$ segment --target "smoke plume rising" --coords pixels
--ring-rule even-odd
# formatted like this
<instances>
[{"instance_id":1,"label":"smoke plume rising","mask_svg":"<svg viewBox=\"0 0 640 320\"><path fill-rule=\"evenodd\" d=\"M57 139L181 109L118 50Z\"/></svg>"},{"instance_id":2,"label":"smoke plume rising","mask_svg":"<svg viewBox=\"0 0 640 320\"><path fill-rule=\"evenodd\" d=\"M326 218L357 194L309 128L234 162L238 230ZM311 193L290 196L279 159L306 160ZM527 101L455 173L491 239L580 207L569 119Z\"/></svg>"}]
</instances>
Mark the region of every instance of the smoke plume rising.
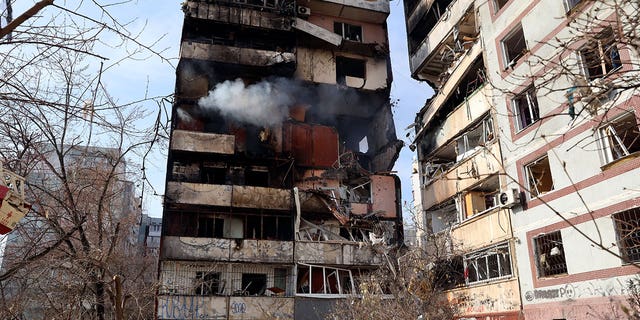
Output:
<instances>
[{"instance_id":1,"label":"smoke plume rising","mask_svg":"<svg viewBox=\"0 0 640 320\"><path fill-rule=\"evenodd\" d=\"M289 112L289 108L296 103L296 93L300 91L300 85L293 81L282 78L277 78L273 79L265 80L246 86L240 78L233 81L228 80L218 84L209 92L208 96L201 98L198 102L199 106L204 109L213 109L218 111L224 117L259 126L270 126L280 123L287 118Z\"/></svg>"}]
</instances>

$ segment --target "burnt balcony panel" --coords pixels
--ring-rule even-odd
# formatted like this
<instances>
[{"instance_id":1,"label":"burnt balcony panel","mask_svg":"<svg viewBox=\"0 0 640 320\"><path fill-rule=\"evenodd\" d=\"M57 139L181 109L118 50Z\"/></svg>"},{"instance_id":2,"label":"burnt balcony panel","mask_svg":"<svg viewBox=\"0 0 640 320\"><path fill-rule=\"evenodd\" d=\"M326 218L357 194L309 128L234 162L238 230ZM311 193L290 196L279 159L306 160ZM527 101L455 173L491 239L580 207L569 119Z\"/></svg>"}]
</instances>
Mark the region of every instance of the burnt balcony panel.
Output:
<instances>
[{"instance_id":1,"label":"burnt balcony panel","mask_svg":"<svg viewBox=\"0 0 640 320\"><path fill-rule=\"evenodd\" d=\"M270 188L250 186L240 186L234 185L232 196L231 203L232 207L247 208L275 209L284 210L290 209L291 205L291 194L290 190L284 189Z\"/></svg>"},{"instance_id":2,"label":"burnt balcony panel","mask_svg":"<svg viewBox=\"0 0 640 320\"><path fill-rule=\"evenodd\" d=\"M386 19L390 12L389 0L308 0L298 2L299 5L309 8L312 15L319 14L345 19L375 23L385 23Z\"/></svg>"},{"instance_id":3,"label":"burnt balcony panel","mask_svg":"<svg viewBox=\"0 0 640 320\"><path fill-rule=\"evenodd\" d=\"M245 3L238 1L226 1L207 2L193 1L187 1L184 5L183 9L186 16L194 18L230 24L240 24L246 26L279 30L290 30L291 26L291 16L280 14L283 12L275 9L276 5L272 8L264 7L241 6Z\"/></svg>"},{"instance_id":4,"label":"burnt balcony panel","mask_svg":"<svg viewBox=\"0 0 640 320\"><path fill-rule=\"evenodd\" d=\"M172 134L171 146L171 150L176 151L183 151L196 152L211 153L233 155L235 148L235 136L231 135L199 132L180 130L174 130Z\"/></svg>"},{"instance_id":5,"label":"burnt balcony panel","mask_svg":"<svg viewBox=\"0 0 640 320\"><path fill-rule=\"evenodd\" d=\"M240 239L228 239L193 237L187 237L165 236L163 239L163 245L160 258L164 260L187 260L216 261L227 262L231 261L238 262L252 262L259 261L267 263L293 263L293 241L287 241L262 240Z\"/></svg>"},{"instance_id":6,"label":"burnt balcony panel","mask_svg":"<svg viewBox=\"0 0 640 320\"><path fill-rule=\"evenodd\" d=\"M260 67L266 67L281 64L290 64L296 62L295 54L290 52L282 52L248 48L234 47L223 45L193 42L183 42L181 46L180 57L184 58L213 61L222 63L246 65Z\"/></svg>"},{"instance_id":7,"label":"burnt balcony panel","mask_svg":"<svg viewBox=\"0 0 640 320\"><path fill-rule=\"evenodd\" d=\"M219 185L198 183L180 182L169 181L167 183L166 200L164 201L180 204L185 204L202 205L227 207L231 206L232 200L232 192L233 186L229 185Z\"/></svg>"},{"instance_id":8,"label":"burnt balcony panel","mask_svg":"<svg viewBox=\"0 0 640 320\"><path fill-rule=\"evenodd\" d=\"M295 249L295 258L297 262L314 264L343 265L374 265L382 263L382 256L376 252L371 244L363 244L356 242L343 242L333 241L317 242L297 241Z\"/></svg>"}]
</instances>

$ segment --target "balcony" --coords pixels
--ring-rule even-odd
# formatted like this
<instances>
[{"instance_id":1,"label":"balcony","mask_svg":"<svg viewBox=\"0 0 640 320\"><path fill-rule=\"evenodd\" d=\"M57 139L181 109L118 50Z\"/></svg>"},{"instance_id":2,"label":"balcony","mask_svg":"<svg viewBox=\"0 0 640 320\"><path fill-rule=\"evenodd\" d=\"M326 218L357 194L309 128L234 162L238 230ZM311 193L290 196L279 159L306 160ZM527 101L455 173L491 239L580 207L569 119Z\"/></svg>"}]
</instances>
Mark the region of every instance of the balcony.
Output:
<instances>
[{"instance_id":1,"label":"balcony","mask_svg":"<svg viewBox=\"0 0 640 320\"><path fill-rule=\"evenodd\" d=\"M492 143L484 147L479 147L468 151L460 161L436 178L430 181L424 188L422 196L424 208L429 208L446 200L451 198L460 192L468 189L495 174L501 171L500 160L501 157L499 143Z\"/></svg>"},{"instance_id":2,"label":"balcony","mask_svg":"<svg viewBox=\"0 0 640 320\"><path fill-rule=\"evenodd\" d=\"M295 256L296 262L313 264L330 265L374 265L382 263L382 256L375 251L375 247L369 244L363 245L359 243L331 242L315 242L297 241L295 249Z\"/></svg>"},{"instance_id":3,"label":"balcony","mask_svg":"<svg viewBox=\"0 0 640 320\"><path fill-rule=\"evenodd\" d=\"M230 135L179 130L174 130L171 139L171 151L183 151L207 153L223 154L234 155L235 141L235 136Z\"/></svg>"},{"instance_id":4,"label":"balcony","mask_svg":"<svg viewBox=\"0 0 640 320\"><path fill-rule=\"evenodd\" d=\"M296 60L295 54L290 52L283 52L249 48L245 48L188 41L181 43L181 49L180 54L181 58L185 58L212 61L225 63L247 65L260 67L277 65L283 63L294 63Z\"/></svg>"},{"instance_id":5,"label":"balcony","mask_svg":"<svg viewBox=\"0 0 640 320\"><path fill-rule=\"evenodd\" d=\"M213 238L183 237L165 236L163 239L163 247L160 258L167 260L187 260L210 261L239 262L254 262L259 261L262 263L293 263L293 241L287 241L258 240L246 239L227 239Z\"/></svg>"},{"instance_id":6,"label":"balcony","mask_svg":"<svg viewBox=\"0 0 640 320\"><path fill-rule=\"evenodd\" d=\"M158 297L158 319L269 319L273 318L284 319L293 319L294 315L294 298L278 297L258 297L236 296L229 297L215 296L189 296L166 295Z\"/></svg>"},{"instance_id":7,"label":"balcony","mask_svg":"<svg viewBox=\"0 0 640 320\"><path fill-rule=\"evenodd\" d=\"M495 208L485 214L474 217L463 222L463 223L452 229L451 237L457 242L465 244L465 249L473 250L479 248L511 238L511 225L509 222L509 210L499 208Z\"/></svg>"},{"instance_id":8,"label":"balcony","mask_svg":"<svg viewBox=\"0 0 640 320\"><path fill-rule=\"evenodd\" d=\"M498 281L488 284L452 290L446 293L448 301L453 305L456 305L460 314L478 314L516 312L520 311L520 292L517 279L505 281ZM492 303L485 304L483 303L475 303L481 299L483 301L491 301ZM478 299L460 299L460 297L478 297Z\"/></svg>"},{"instance_id":9,"label":"balcony","mask_svg":"<svg viewBox=\"0 0 640 320\"><path fill-rule=\"evenodd\" d=\"M414 39L414 41L420 40L420 42L411 53L410 58L410 66L412 75L417 78L437 82L439 76L460 56L466 51L477 38L477 34L473 4L474 0L456 0L447 8L448 12L442 15L437 23L424 39ZM411 16L407 26L415 25L418 22L412 22Z\"/></svg>"},{"instance_id":10,"label":"balcony","mask_svg":"<svg viewBox=\"0 0 640 320\"><path fill-rule=\"evenodd\" d=\"M384 23L390 12L389 0L308 0L306 1L299 1L298 4L302 6L308 7L313 15L318 14L331 16L340 18L373 23Z\"/></svg>"},{"instance_id":11,"label":"balcony","mask_svg":"<svg viewBox=\"0 0 640 320\"><path fill-rule=\"evenodd\" d=\"M485 86L475 91L466 101L459 105L438 125L429 124L431 126L425 133L431 140L428 147L425 151L429 153L434 150L438 150L457 136L459 135L472 124L478 122L481 118L485 117L487 113L491 108L489 97L491 93L489 86ZM424 118L433 117L432 110L428 110ZM431 106L436 107L433 103Z\"/></svg>"},{"instance_id":12,"label":"balcony","mask_svg":"<svg viewBox=\"0 0 640 320\"><path fill-rule=\"evenodd\" d=\"M196 1L187 1L184 9L186 15L195 18L214 21L223 23L240 24L247 26L269 29L282 30L290 30L291 26L291 17L286 17L275 12L275 8L270 8L273 12L258 7L254 8L241 7L237 5L242 2L238 1L232 6L216 3L212 3Z\"/></svg>"},{"instance_id":13,"label":"balcony","mask_svg":"<svg viewBox=\"0 0 640 320\"><path fill-rule=\"evenodd\" d=\"M167 201L171 203L229 207L252 208L282 210L289 210L291 203L291 195L289 190L263 187L230 185L209 184L171 181L167 183Z\"/></svg>"}]
</instances>

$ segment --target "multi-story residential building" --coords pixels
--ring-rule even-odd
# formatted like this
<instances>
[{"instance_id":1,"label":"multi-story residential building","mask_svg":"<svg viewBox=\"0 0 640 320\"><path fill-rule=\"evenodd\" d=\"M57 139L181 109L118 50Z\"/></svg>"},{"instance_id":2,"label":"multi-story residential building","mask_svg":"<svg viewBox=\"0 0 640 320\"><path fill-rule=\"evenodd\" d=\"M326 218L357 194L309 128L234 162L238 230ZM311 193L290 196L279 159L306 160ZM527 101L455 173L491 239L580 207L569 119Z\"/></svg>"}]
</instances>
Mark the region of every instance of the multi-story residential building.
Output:
<instances>
[{"instance_id":1,"label":"multi-story residential building","mask_svg":"<svg viewBox=\"0 0 640 320\"><path fill-rule=\"evenodd\" d=\"M329 311L336 300L358 291L358 278L388 261L383 257L388 246L402 243L402 224L398 178L390 173L402 144L396 137L389 99L391 76L386 24L389 8L388 0L360 1L309 0L305 1L185 1L183 9L185 13L169 152L160 252L157 316L162 319L264 319L270 317L303 319L320 319Z\"/></svg>"},{"instance_id":2,"label":"multi-story residential building","mask_svg":"<svg viewBox=\"0 0 640 320\"><path fill-rule=\"evenodd\" d=\"M418 136L414 144L418 151L423 211L426 228L433 235L449 234L462 251L463 280L456 289L448 291L452 299L465 291L472 299L460 310L464 317L497 319L497 315L515 319L520 314L526 319L582 319L621 318L628 281L637 274L637 228L640 224L640 195L638 186L640 139L638 120L637 66L638 56L632 44L637 42L632 21L637 18L637 9L632 1L469 0L437 1L405 1L412 73L415 78L428 81L438 91L417 116Z\"/></svg>"},{"instance_id":3,"label":"multi-story residential building","mask_svg":"<svg viewBox=\"0 0 640 320\"><path fill-rule=\"evenodd\" d=\"M152 217L146 214L142 214L138 230L138 243L143 245L146 254L157 255L160 246L160 242L162 225L162 218L156 217Z\"/></svg>"}]
</instances>

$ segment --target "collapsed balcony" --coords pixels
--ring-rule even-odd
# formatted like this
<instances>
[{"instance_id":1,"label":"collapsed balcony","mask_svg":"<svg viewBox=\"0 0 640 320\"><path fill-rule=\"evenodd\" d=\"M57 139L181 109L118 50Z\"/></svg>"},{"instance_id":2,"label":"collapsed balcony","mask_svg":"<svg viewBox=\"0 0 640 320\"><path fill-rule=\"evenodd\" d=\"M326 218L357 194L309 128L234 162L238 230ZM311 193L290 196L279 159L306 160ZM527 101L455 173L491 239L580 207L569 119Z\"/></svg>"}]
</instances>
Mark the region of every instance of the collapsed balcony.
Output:
<instances>
[{"instance_id":1,"label":"collapsed balcony","mask_svg":"<svg viewBox=\"0 0 640 320\"><path fill-rule=\"evenodd\" d=\"M444 11L440 7L448 2L437 1L435 5L431 2L430 12L420 15L416 13L408 20L411 72L414 78L426 80L434 84L442 85L440 77L443 74L473 47L479 37L479 31L475 19L475 13L472 0L458 0L450 3ZM434 17L439 19L430 31L426 33Z\"/></svg>"}]
</instances>

